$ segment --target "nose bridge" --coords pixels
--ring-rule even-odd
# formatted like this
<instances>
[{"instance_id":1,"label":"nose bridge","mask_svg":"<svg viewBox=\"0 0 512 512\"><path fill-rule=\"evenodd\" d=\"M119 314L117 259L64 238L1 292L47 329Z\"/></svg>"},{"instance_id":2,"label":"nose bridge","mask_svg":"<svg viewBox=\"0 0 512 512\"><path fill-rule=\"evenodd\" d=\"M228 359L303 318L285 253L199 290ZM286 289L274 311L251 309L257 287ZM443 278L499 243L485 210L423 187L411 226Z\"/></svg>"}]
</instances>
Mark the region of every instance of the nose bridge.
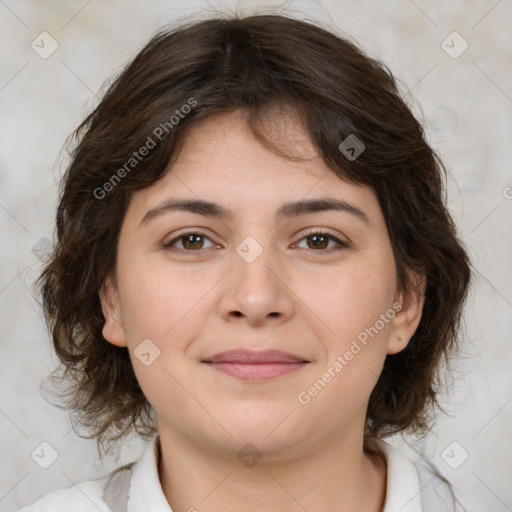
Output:
<instances>
[{"instance_id":1,"label":"nose bridge","mask_svg":"<svg viewBox=\"0 0 512 512\"><path fill-rule=\"evenodd\" d=\"M242 314L252 321L261 321L269 315L288 316L292 310L292 304L286 287L283 283L285 280L284 276L280 276L282 266L271 241L272 237L265 234L245 237L235 248L233 256L233 270L230 274L228 289L225 294L222 307L224 314Z\"/></svg>"},{"instance_id":2,"label":"nose bridge","mask_svg":"<svg viewBox=\"0 0 512 512\"><path fill-rule=\"evenodd\" d=\"M249 286L249 291L269 293L276 287L275 269L272 273L271 268L276 266L277 262L272 245L270 236L264 236L260 234L255 236L250 235L243 239L235 248L234 261L234 273L235 281L238 285Z\"/></svg>"}]
</instances>

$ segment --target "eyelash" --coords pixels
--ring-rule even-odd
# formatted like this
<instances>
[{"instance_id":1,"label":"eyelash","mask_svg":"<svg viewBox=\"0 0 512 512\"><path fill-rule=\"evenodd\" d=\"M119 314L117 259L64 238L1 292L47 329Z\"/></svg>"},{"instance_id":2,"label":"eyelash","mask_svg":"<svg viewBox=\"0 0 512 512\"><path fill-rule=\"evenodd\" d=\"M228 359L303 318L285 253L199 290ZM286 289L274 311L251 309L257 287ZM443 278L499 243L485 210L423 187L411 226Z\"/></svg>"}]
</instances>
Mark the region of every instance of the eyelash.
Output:
<instances>
[{"instance_id":1,"label":"eyelash","mask_svg":"<svg viewBox=\"0 0 512 512\"><path fill-rule=\"evenodd\" d=\"M337 243L338 247L333 247L329 249L319 249L321 250L307 248L306 250L313 252L328 253L344 249L349 248L349 244L341 240L335 236L327 232L319 231L313 231L305 234L299 241L300 242L306 238L318 235L325 237ZM206 234L196 230L187 230L163 245L164 248L168 250L176 250L184 252L199 252L203 249L192 250L182 249L172 247L173 244L185 237L192 235L198 235L211 240Z\"/></svg>"}]
</instances>

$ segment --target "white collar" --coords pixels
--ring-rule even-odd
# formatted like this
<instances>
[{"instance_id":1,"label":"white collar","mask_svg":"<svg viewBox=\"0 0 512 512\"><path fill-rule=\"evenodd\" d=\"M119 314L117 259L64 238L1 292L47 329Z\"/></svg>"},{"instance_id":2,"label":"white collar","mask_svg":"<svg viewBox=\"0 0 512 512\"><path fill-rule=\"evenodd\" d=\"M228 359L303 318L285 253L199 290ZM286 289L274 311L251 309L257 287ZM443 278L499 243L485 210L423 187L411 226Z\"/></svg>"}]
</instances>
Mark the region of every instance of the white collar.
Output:
<instances>
[{"instance_id":1,"label":"white collar","mask_svg":"<svg viewBox=\"0 0 512 512\"><path fill-rule=\"evenodd\" d=\"M382 512L422 512L420 492L420 484L419 475L415 464L390 444L385 441L377 439L378 444L386 460L387 470L386 499L384 508ZM158 470L157 445L158 435L156 435L146 448L142 457L133 467L128 503L127 512L153 511L164 512L173 512L166 498L159 480Z\"/></svg>"},{"instance_id":2,"label":"white collar","mask_svg":"<svg viewBox=\"0 0 512 512\"><path fill-rule=\"evenodd\" d=\"M415 464L389 443L381 439L376 439L377 444L381 449L386 460L387 470L386 497L385 504L383 512L422 512L420 490L420 478Z\"/></svg>"},{"instance_id":3,"label":"white collar","mask_svg":"<svg viewBox=\"0 0 512 512\"><path fill-rule=\"evenodd\" d=\"M127 512L173 512L165 496L159 479L158 468L158 433L151 441L146 448L142 457L132 468L133 472L132 474L127 508Z\"/></svg>"}]
</instances>

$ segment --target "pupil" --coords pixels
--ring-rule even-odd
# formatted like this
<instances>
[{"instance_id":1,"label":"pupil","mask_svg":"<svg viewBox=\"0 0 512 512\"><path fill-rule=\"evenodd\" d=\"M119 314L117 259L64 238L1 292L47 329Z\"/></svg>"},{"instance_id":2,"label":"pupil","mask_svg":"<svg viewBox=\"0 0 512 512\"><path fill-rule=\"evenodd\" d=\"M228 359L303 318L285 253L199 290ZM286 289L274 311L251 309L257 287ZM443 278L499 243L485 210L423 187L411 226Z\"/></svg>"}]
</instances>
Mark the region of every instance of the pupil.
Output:
<instances>
[{"instance_id":1,"label":"pupil","mask_svg":"<svg viewBox=\"0 0 512 512\"><path fill-rule=\"evenodd\" d=\"M327 238L325 236L321 235L313 235L311 238L314 240L313 245L315 248L322 247L320 248L325 248L325 241L326 243ZM320 243L320 245L317 244L318 239L324 240L323 241L324 243Z\"/></svg>"},{"instance_id":2,"label":"pupil","mask_svg":"<svg viewBox=\"0 0 512 512\"><path fill-rule=\"evenodd\" d=\"M195 247L197 247L197 243L198 241L201 237L201 235L188 235L186 238L186 242L185 246L190 243Z\"/></svg>"}]
</instances>

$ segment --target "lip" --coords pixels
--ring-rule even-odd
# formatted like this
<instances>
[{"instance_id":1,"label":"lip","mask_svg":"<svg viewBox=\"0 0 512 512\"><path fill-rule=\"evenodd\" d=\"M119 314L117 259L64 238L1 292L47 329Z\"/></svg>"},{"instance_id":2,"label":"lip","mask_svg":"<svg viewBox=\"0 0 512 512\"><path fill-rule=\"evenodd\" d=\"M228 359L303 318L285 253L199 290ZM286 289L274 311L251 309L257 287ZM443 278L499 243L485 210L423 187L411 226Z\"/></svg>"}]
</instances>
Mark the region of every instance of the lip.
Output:
<instances>
[{"instance_id":1,"label":"lip","mask_svg":"<svg viewBox=\"0 0 512 512\"><path fill-rule=\"evenodd\" d=\"M215 355L203 361L209 363L229 363L252 364L286 363L294 363L309 362L302 358L287 352L272 349L261 351L257 351L246 349L234 349L215 354Z\"/></svg>"},{"instance_id":2,"label":"lip","mask_svg":"<svg viewBox=\"0 0 512 512\"><path fill-rule=\"evenodd\" d=\"M310 362L287 352L275 350L255 351L244 349L235 349L216 354L207 360L201 361L214 369L244 380L267 380L288 374L298 370Z\"/></svg>"}]
</instances>

